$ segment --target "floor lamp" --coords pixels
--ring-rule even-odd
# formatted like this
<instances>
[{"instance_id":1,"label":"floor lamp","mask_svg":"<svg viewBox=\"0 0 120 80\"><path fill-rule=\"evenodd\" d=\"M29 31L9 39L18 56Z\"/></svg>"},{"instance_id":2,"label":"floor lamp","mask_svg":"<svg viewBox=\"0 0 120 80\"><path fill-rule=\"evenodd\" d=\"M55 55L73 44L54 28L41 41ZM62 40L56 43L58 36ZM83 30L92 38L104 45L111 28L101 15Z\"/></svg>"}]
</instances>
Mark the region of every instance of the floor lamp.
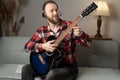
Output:
<instances>
[{"instance_id":1,"label":"floor lamp","mask_svg":"<svg viewBox=\"0 0 120 80\"><path fill-rule=\"evenodd\" d=\"M100 30L102 23L102 18L100 17L105 16L110 16L109 8L106 2L101 0L97 0L95 3L99 6L98 7L95 12L95 15L98 17L97 22L97 32L95 36L96 37L102 37L101 32L100 34L101 30Z\"/></svg>"}]
</instances>

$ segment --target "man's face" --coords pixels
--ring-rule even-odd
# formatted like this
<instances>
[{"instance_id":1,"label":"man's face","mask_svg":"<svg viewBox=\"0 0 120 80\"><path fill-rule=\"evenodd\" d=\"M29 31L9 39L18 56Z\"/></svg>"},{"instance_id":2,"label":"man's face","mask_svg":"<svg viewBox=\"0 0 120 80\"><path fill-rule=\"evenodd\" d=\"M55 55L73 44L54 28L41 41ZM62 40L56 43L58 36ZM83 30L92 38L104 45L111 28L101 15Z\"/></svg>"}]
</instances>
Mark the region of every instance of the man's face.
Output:
<instances>
[{"instance_id":1,"label":"man's face","mask_svg":"<svg viewBox=\"0 0 120 80\"><path fill-rule=\"evenodd\" d=\"M53 23L54 24L58 24L59 23L59 19L58 6L57 8L56 4L50 3L46 5L45 8L45 15L49 22Z\"/></svg>"}]
</instances>

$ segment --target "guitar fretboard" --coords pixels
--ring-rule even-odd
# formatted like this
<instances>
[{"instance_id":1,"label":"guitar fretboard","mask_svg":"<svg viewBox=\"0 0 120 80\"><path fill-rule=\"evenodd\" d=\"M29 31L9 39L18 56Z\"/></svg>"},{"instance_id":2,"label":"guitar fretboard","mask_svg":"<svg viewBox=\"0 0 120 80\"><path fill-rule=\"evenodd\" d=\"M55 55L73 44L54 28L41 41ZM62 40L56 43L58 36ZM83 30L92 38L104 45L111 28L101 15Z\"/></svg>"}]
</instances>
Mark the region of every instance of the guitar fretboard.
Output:
<instances>
[{"instance_id":1,"label":"guitar fretboard","mask_svg":"<svg viewBox=\"0 0 120 80\"><path fill-rule=\"evenodd\" d=\"M77 25L80 20L82 19L82 16L80 16L76 18L74 22L73 20L73 23L69 26L68 26L66 30L62 31L61 35L57 38L54 44L58 45L64 38L72 29L73 27Z\"/></svg>"}]
</instances>

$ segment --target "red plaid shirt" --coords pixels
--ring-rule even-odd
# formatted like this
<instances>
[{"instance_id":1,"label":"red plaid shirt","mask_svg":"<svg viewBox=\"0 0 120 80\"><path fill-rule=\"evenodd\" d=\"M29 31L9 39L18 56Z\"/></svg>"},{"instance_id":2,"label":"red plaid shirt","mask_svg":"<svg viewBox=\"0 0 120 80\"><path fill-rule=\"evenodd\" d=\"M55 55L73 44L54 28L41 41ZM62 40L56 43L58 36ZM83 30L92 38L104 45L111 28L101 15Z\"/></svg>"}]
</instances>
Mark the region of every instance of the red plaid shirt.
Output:
<instances>
[{"instance_id":1,"label":"red plaid shirt","mask_svg":"<svg viewBox=\"0 0 120 80\"><path fill-rule=\"evenodd\" d=\"M41 52L43 51L42 46L39 46L38 48L38 44L41 45L43 44L41 43L45 43L50 35L55 35L53 36L59 37L61 32L62 31L66 29L71 23L70 21L65 21L61 20L61 26L59 26L59 29L57 33L55 33L50 29L49 25L39 27L35 33L31 38L25 45L25 50L28 51L33 52L31 51L37 52ZM91 45L91 41L88 35L84 32L83 33L80 37L78 37L73 34L72 35L72 31L70 31L63 40L64 44L64 47L63 45L62 49L66 54L65 61L69 63L70 62L76 61L76 50L75 52L76 45L74 43L76 43L83 46L87 46ZM75 42L72 44L71 43L71 42Z\"/></svg>"}]
</instances>

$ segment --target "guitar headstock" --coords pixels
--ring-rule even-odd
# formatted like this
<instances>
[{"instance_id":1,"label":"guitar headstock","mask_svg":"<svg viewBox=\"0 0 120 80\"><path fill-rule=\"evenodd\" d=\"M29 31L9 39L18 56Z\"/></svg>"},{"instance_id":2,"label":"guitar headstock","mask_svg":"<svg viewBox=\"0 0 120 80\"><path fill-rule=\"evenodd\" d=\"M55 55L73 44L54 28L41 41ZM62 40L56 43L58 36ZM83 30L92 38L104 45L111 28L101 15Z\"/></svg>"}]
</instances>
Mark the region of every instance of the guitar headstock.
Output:
<instances>
[{"instance_id":1,"label":"guitar headstock","mask_svg":"<svg viewBox=\"0 0 120 80\"><path fill-rule=\"evenodd\" d=\"M83 11L81 15L83 17L87 16L88 15L98 7L94 2L91 4L84 10Z\"/></svg>"}]
</instances>

